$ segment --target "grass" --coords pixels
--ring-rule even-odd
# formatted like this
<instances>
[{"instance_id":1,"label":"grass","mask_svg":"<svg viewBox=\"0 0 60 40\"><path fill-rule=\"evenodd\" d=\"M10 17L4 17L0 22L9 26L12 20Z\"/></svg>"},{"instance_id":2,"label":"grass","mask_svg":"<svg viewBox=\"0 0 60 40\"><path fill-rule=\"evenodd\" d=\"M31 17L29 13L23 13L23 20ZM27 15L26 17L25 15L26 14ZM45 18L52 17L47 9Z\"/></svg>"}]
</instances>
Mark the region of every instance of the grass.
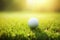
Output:
<instances>
[{"instance_id":1,"label":"grass","mask_svg":"<svg viewBox=\"0 0 60 40\"><path fill-rule=\"evenodd\" d=\"M28 12L29 13L25 12L17 12L19 13L15 12L17 13L11 12L8 13L4 12L0 14L0 40L60 40L60 14L58 13L30 13ZM28 23L29 19L33 17L36 17L37 18L39 22L39 26L35 29L33 29L29 28Z\"/></svg>"}]
</instances>

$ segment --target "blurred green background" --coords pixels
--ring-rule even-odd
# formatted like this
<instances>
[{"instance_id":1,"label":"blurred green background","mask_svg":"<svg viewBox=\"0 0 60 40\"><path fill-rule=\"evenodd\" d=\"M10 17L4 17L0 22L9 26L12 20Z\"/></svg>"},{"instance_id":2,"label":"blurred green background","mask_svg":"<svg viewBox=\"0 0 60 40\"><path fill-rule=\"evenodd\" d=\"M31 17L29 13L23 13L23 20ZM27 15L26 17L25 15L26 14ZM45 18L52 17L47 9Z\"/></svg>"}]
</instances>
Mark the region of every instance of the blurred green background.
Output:
<instances>
[{"instance_id":1,"label":"blurred green background","mask_svg":"<svg viewBox=\"0 0 60 40\"><path fill-rule=\"evenodd\" d=\"M0 3L0 10L9 11L24 11L22 10L27 11L42 12L51 12L55 11L53 12L60 11L60 0L1 0Z\"/></svg>"}]
</instances>

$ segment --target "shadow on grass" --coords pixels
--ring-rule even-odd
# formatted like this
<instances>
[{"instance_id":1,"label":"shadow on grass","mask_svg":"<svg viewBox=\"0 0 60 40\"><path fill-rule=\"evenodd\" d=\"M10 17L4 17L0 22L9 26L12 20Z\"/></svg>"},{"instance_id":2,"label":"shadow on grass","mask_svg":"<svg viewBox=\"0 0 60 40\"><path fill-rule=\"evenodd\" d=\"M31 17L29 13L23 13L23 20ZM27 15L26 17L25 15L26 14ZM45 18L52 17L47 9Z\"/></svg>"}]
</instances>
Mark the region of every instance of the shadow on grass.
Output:
<instances>
[{"instance_id":1,"label":"shadow on grass","mask_svg":"<svg viewBox=\"0 0 60 40\"><path fill-rule=\"evenodd\" d=\"M31 29L32 32L35 33L35 37L36 35L35 39L32 38L32 40L45 40L49 40L49 38L47 34L39 29L40 28L35 28L37 29Z\"/></svg>"}]
</instances>

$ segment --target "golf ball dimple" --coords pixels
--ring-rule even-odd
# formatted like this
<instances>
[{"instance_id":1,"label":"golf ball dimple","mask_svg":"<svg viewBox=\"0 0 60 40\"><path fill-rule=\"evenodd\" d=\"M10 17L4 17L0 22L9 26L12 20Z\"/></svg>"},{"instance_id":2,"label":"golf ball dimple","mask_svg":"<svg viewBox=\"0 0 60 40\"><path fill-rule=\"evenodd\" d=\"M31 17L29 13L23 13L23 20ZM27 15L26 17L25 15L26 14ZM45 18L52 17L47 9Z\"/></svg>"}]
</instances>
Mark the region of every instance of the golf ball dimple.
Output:
<instances>
[{"instance_id":1,"label":"golf ball dimple","mask_svg":"<svg viewBox=\"0 0 60 40\"><path fill-rule=\"evenodd\" d=\"M29 27L34 28L38 26L38 22L37 18L33 18L29 19L28 23Z\"/></svg>"}]
</instances>

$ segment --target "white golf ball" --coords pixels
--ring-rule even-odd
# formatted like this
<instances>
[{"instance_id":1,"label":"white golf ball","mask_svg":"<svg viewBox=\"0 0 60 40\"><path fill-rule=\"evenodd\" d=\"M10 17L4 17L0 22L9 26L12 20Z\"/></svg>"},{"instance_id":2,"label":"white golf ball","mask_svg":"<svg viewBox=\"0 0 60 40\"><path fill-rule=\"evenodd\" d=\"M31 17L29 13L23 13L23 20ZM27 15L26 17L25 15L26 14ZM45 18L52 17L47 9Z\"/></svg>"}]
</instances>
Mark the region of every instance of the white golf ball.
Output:
<instances>
[{"instance_id":1,"label":"white golf ball","mask_svg":"<svg viewBox=\"0 0 60 40\"><path fill-rule=\"evenodd\" d=\"M38 22L37 18L33 18L29 19L28 23L29 27L34 28L38 26Z\"/></svg>"}]
</instances>

